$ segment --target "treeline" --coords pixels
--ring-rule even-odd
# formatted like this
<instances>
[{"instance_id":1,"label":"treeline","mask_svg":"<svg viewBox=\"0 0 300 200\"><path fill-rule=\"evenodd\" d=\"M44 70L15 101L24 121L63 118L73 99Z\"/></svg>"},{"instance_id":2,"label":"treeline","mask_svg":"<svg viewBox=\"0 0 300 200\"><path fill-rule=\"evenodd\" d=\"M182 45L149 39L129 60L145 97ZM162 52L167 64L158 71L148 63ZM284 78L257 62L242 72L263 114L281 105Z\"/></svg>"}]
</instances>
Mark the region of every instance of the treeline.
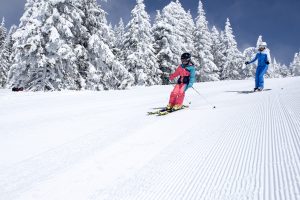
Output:
<instances>
[{"instance_id":1,"label":"treeline","mask_svg":"<svg viewBox=\"0 0 300 200\"><path fill-rule=\"evenodd\" d=\"M149 15L146 11L143 0L137 0L136 5L132 11L130 21L125 25L122 19L114 28L107 22L104 10L97 4L96 0L43 0L39 1L27 0L24 13L20 20L20 27L12 26L8 32L3 19L0 28L0 86L10 88L22 88L33 91L78 90L99 90L122 89L136 85L148 86L169 83L168 78L180 62L180 55L184 52L191 52L197 70L196 75L198 81L211 81L244 79L255 76L255 65L245 66L244 62L255 56L258 47L249 47L243 52L239 51L229 19L226 20L224 30L219 30L214 26L209 28L202 2L199 0L198 15L194 20L189 11L184 10L179 0L173 1L156 14L155 22L151 24ZM300 53L296 53L294 61L288 66L277 63L274 57L267 75L269 77L282 77L300 75ZM258 43L263 40L259 35Z\"/></svg>"}]
</instances>

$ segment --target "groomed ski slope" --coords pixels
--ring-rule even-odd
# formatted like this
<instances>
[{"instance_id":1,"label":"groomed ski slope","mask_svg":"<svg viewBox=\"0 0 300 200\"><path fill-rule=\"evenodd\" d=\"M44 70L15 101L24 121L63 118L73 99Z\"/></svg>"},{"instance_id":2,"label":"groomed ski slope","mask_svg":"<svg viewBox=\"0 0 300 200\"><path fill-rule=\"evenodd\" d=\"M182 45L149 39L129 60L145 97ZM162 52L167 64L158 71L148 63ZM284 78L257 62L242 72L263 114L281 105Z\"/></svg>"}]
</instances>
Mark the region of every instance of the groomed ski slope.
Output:
<instances>
[{"instance_id":1,"label":"groomed ski slope","mask_svg":"<svg viewBox=\"0 0 300 200\"><path fill-rule=\"evenodd\" d=\"M26 92L12 93L7 90L0 90L0 200L111 200L115 199L134 200L255 200L300 200L300 77L283 79L266 79L266 87L273 90L249 94L245 91L253 89L253 80L204 83L195 84L195 88L211 103L209 104L191 88L187 93L185 103L191 102L190 108L160 117L146 115L152 108L166 105L172 86L137 87L123 91L88 92L77 92L67 91L63 92L37 93Z\"/></svg>"}]
</instances>

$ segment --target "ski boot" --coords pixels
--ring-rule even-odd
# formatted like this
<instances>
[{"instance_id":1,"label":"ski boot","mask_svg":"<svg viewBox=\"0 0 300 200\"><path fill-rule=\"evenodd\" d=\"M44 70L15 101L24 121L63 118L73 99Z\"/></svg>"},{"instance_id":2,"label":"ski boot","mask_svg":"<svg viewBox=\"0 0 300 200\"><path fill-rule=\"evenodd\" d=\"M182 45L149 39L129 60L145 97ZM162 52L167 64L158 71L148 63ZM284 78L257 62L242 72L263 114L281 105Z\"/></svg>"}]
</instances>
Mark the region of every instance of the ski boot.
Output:
<instances>
[{"instance_id":1,"label":"ski boot","mask_svg":"<svg viewBox=\"0 0 300 200\"><path fill-rule=\"evenodd\" d=\"M176 111L182 109L183 106L181 105L174 105L172 109L172 111Z\"/></svg>"},{"instance_id":2,"label":"ski boot","mask_svg":"<svg viewBox=\"0 0 300 200\"><path fill-rule=\"evenodd\" d=\"M172 110L173 106L172 104L168 104L166 107L167 112L168 111Z\"/></svg>"},{"instance_id":3,"label":"ski boot","mask_svg":"<svg viewBox=\"0 0 300 200\"><path fill-rule=\"evenodd\" d=\"M260 92L263 91L263 88L260 87L256 90Z\"/></svg>"}]
</instances>

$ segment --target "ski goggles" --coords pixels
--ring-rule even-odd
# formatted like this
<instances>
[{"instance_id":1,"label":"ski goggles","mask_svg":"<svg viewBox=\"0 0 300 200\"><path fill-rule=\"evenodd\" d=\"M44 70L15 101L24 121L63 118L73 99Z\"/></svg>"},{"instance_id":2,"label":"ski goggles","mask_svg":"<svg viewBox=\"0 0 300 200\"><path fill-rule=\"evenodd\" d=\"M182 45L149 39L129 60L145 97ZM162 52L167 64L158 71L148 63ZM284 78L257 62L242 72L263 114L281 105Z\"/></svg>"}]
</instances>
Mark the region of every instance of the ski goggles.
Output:
<instances>
[{"instance_id":1,"label":"ski goggles","mask_svg":"<svg viewBox=\"0 0 300 200\"><path fill-rule=\"evenodd\" d=\"M190 60L191 59L181 59L181 62L184 64L188 64Z\"/></svg>"}]
</instances>

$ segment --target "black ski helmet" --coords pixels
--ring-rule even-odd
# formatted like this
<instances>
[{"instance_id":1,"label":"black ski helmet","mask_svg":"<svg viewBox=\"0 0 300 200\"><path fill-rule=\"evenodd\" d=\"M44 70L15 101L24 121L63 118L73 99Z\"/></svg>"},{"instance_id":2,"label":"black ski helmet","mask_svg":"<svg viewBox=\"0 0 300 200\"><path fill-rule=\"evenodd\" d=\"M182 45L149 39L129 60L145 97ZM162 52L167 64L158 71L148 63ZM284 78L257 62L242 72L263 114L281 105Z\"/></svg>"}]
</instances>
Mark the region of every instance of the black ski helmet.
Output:
<instances>
[{"instance_id":1,"label":"black ski helmet","mask_svg":"<svg viewBox=\"0 0 300 200\"><path fill-rule=\"evenodd\" d=\"M183 53L181 56L181 60L185 60L190 61L191 59L191 54L189 53Z\"/></svg>"}]
</instances>

